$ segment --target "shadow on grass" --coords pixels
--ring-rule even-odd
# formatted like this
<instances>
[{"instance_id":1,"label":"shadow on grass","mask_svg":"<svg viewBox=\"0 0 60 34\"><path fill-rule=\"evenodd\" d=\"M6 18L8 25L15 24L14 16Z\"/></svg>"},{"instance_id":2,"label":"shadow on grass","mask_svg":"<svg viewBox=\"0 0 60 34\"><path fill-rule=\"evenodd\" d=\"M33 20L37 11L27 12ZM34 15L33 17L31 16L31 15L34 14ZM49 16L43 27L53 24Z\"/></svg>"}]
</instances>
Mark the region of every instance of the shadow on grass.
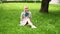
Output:
<instances>
[{"instance_id":1,"label":"shadow on grass","mask_svg":"<svg viewBox=\"0 0 60 34\"><path fill-rule=\"evenodd\" d=\"M53 22L49 24L54 24L57 30L58 30L58 34L59 34L60 26L60 10L56 11L53 11L49 12L50 16L50 18L54 19L53 18L52 16L54 16L54 18L55 22L51 21Z\"/></svg>"},{"instance_id":2,"label":"shadow on grass","mask_svg":"<svg viewBox=\"0 0 60 34\"><path fill-rule=\"evenodd\" d=\"M52 19L54 18L56 24L57 20L60 20L60 11L59 10L57 11L50 11L49 14L49 18L53 18ZM54 23L53 22L53 24L54 24Z\"/></svg>"}]
</instances>

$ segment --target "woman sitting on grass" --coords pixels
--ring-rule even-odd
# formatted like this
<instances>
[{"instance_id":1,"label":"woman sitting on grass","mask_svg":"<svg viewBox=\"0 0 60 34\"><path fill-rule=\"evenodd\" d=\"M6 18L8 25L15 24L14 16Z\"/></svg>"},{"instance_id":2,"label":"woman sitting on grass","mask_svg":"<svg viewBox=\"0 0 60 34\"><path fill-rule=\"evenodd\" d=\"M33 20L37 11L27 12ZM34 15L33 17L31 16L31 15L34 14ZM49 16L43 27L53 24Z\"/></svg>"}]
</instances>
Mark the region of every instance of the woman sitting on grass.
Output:
<instances>
[{"instance_id":1,"label":"woman sitting on grass","mask_svg":"<svg viewBox=\"0 0 60 34\"><path fill-rule=\"evenodd\" d=\"M29 25L32 27L30 28L36 28L32 23L30 20L31 18L31 13L28 8L28 6L25 6L24 8L24 12L21 13L21 17L20 26Z\"/></svg>"}]
</instances>

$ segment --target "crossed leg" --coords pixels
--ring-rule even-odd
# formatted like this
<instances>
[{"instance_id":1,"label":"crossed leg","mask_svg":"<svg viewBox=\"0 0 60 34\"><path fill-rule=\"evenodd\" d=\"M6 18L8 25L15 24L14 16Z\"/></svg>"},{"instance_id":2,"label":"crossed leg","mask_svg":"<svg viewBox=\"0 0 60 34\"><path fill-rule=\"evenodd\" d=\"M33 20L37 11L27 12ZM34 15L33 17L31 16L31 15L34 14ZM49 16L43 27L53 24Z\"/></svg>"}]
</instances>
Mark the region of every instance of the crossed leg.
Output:
<instances>
[{"instance_id":1,"label":"crossed leg","mask_svg":"<svg viewBox=\"0 0 60 34\"><path fill-rule=\"evenodd\" d=\"M32 27L30 28L37 28L37 27L33 25L29 18L26 19L20 22L20 26L28 25Z\"/></svg>"},{"instance_id":2,"label":"crossed leg","mask_svg":"<svg viewBox=\"0 0 60 34\"><path fill-rule=\"evenodd\" d=\"M31 28L35 28L37 27L33 25L29 18L28 17L27 25L31 26Z\"/></svg>"}]
</instances>

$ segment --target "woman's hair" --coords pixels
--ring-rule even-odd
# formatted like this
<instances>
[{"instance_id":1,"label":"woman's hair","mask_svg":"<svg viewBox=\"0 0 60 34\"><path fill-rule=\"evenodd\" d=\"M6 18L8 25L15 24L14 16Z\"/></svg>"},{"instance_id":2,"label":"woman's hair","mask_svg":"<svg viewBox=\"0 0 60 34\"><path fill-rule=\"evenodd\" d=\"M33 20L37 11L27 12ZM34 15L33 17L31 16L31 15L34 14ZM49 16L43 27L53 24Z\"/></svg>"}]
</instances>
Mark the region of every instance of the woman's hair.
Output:
<instances>
[{"instance_id":1,"label":"woman's hair","mask_svg":"<svg viewBox=\"0 0 60 34\"><path fill-rule=\"evenodd\" d=\"M24 6L24 12L27 8L29 12L28 6Z\"/></svg>"}]
</instances>

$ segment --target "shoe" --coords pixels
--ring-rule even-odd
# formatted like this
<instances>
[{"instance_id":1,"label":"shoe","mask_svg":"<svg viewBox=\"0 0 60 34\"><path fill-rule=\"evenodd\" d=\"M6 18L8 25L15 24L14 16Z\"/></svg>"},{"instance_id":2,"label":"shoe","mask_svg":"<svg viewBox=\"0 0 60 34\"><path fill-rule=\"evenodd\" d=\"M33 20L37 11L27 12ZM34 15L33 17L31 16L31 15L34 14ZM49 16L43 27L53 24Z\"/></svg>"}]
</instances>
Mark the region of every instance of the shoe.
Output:
<instances>
[{"instance_id":1,"label":"shoe","mask_svg":"<svg viewBox=\"0 0 60 34\"><path fill-rule=\"evenodd\" d=\"M31 28L37 28L37 27L33 25Z\"/></svg>"}]
</instances>

